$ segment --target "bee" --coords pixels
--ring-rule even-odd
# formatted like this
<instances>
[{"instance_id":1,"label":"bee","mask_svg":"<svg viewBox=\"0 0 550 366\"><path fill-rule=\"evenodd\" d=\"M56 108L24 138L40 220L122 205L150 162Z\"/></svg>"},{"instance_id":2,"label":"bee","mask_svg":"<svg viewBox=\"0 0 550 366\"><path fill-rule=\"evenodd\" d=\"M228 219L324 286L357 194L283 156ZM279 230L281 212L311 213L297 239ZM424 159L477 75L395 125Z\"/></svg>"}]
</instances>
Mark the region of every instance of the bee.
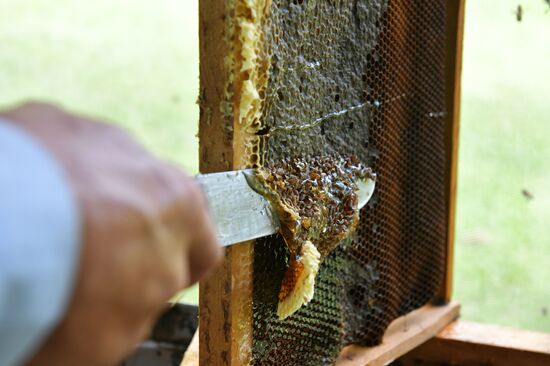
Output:
<instances>
[{"instance_id":1,"label":"bee","mask_svg":"<svg viewBox=\"0 0 550 366\"><path fill-rule=\"evenodd\" d=\"M521 4L519 4L514 12L516 16L516 20L519 22L521 22L523 18L523 8ZM550 0L544 0L546 1L550 1Z\"/></svg>"},{"instance_id":2,"label":"bee","mask_svg":"<svg viewBox=\"0 0 550 366\"><path fill-rule=\"evenodd\" d=\"M522 191L521 192L524 197L528 200L532 200L534 197L532 193L526 189L522 189Z\"/></svg>"}]
</instances>

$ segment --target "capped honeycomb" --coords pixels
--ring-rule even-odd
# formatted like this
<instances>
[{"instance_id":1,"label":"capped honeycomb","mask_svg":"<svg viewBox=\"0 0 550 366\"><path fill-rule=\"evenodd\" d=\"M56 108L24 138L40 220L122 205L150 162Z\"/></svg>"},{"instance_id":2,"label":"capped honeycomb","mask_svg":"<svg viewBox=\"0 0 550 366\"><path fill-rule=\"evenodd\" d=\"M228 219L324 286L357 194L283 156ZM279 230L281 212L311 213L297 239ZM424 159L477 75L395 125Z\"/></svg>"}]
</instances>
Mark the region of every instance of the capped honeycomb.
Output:
<instances>
[{"instance_id":1,"label":"capped honeycomb","mask_svg":"<svg viewBox=\"0 0 550 366\"><path fill-rule=\"evenodd\" d=\"M225 63L234 71L225 86L226 103L220 107L228 121L238 121L239 128L228 122L226 128L236 141L244 141L241 166L271 168L289 159L300 159L306 163L329 157L354 156L377 173L377 187L373 198L361 212L356 232L325 253L316 278L315 294L309 303L287 318L281 320L276 312L281 286L292 255L281 235L259 239L254 248L253 331L252 361L256 365L331 365L343 346L350 344L377 345L391 321L429 302L440 288L444 273L446 230L445 174L446 170L445 131L449 122L445 108L445 86L446 0L227 0L227 41L232 47Z\"/></svg>"}]
</instances>

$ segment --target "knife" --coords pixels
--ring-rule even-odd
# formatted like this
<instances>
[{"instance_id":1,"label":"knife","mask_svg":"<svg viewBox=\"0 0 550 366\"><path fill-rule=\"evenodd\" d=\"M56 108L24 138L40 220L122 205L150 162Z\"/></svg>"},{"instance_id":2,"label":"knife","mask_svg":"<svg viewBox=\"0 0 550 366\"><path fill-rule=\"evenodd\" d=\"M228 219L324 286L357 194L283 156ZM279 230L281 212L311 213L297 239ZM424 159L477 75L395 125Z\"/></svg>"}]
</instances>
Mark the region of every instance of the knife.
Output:
<instances>
[{"instance_id":1,"label":"knife","mask_svg":"<svg viewBox=\"0 0 550 366\"><path fill-rule=\"evenodd\" d=\"M273 234L278 232L280 223L277 215L269 202L249 185L248 180L254 178L254 172L250 169L226 172L205 174L195 176L206 196L212 218L218 230L218 240L223 247ZM358 205L361 209L370 199L375 189L375 181L371 179L357 180L358 189Z\"/></svg>"}]
</instances>

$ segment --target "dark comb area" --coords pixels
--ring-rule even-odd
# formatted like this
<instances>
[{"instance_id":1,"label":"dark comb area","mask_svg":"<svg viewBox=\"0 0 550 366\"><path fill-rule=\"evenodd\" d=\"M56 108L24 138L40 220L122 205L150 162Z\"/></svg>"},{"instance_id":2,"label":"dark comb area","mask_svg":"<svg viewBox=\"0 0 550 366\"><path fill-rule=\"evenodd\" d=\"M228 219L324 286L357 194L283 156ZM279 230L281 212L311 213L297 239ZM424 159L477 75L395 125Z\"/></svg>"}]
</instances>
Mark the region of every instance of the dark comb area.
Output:
<instances>
[{"instance_id":1,"label":"dark comb area","mask_svg":"<svg viewBox=\"0 0 550 366\"><path fill-rule=\"evenodd\" d=\"M289 254L279 235L262 239L255 244L253 310L253 360L256 365L331 365L342 347L348 344L377 345L391 321L429 302L439 290L443 278L446 244L446 220L445 185L446 167L444 134L448 121L445 108L446 1L364 0L273 0L265 37L271 61L262 113L262 165L269 167L289 158L311 159L324 156L356 156L377 174L377 189L369 204L363 209L355 236L346 240L324 260L319 271L313 300L287 319L279 320L276 313L280 283L286 269Z\"/></svg>"}]
</instances>

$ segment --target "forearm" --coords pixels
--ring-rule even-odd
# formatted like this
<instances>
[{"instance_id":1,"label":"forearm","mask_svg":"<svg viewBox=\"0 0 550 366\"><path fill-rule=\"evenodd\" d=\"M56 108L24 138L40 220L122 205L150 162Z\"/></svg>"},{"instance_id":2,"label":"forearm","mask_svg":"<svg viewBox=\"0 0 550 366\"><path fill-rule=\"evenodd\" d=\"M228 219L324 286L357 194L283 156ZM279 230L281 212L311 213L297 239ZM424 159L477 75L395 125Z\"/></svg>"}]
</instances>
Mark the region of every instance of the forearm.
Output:
<instances>
[{"instance_id":1,"label":"forearm","mask_svg":"<svg viewBox=\"0 0 550 366\"><path fill-rule=\"evenodd\" d=\"M22 131L0 119L0 366L11 365L24 361L43 341L60 319L68 303L77 266L79 249L79 218L76 203L62 170L46 151Z\"/></svg>"}]
</instances>

